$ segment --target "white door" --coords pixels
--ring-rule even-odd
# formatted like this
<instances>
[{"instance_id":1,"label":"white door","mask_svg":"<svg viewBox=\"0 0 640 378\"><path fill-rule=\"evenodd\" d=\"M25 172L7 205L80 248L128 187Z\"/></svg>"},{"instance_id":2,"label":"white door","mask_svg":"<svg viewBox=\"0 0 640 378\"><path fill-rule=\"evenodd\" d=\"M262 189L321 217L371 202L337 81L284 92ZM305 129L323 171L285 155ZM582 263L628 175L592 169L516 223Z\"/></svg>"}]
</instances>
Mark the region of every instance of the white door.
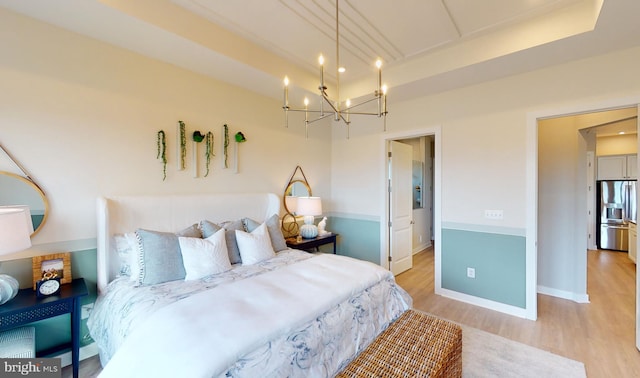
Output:
<instances>
[{"instance_id":1,"label":"white door","mask_svg":"<svg viewBox=\"0 0 640 378\"><path fill-rule=\"evenodd\" d=\"M390 141L390 148L389 164L390 200L390 207L389 211L391 223L389 232L390 238L390 268L393 274L396 275L412 267L412 232L413 222L412 217L413 213L412 204L412 170L413 146L394 141Z\"/></svg>"}]
</instances>

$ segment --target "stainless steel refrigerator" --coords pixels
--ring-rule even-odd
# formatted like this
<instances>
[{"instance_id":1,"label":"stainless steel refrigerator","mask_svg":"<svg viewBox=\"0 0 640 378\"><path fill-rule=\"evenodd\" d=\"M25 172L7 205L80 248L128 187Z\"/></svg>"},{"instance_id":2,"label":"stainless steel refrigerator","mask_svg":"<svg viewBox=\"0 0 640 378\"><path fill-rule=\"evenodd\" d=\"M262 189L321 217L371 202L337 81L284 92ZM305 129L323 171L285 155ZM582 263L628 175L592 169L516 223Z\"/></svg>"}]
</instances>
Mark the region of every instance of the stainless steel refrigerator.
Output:
<instances>
[{"instance_id":1,"label":"stainless steel refrigerator","mask_svg":"<svg viewBox=\"0 0 640 378\"><path fill-rule=\"evenodd\" d=\"M598 206L597 223L597 244L599 249L605 249L623 251L628 251L628 243L629 221L636 222L636 180L624 180L616 181L610 180L598 181L597 192Z\"/></svg>"}]
</instances>

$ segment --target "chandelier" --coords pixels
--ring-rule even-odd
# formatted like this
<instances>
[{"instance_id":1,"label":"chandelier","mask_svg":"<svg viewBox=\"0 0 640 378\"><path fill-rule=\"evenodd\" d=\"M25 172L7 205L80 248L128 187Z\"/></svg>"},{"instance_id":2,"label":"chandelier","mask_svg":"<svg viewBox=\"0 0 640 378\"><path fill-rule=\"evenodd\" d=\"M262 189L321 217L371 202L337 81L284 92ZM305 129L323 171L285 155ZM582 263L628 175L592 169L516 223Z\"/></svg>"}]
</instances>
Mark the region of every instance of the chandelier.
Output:
<instances>
[{"instance_id":1,"label":"chandelier","mask_svg":"<svg viewBox=\"0 0 640 378\"><path fill-rule=\"evenodd\" d=\"M384 131L386 131L386 124L387 106L386 102L387 94L387 86L382 84L382 62L379 58L375 63L377 70L377 87L373 93L373 96L369 96L357 104L352 104L350 98L343 101L340 98L340 74L345 72L345 68L340 65L339 20L338 0L336 2L336 98L332 99L328 96L324 78L324 58L321 54L318 60L320 67L320 83L318 88L320 99L320 108L315 110L309 109L309 100L306 96L304 99L304 108L294 108L289 105L288 91L289 79L285 75L284 82L284 100L283 109L285 113L285 126L288 127L289 112L305 112L305 136L308 137L308 124L333 116L335 122L343 121L347 127L347 138L349 138L349 127L351 122L350 115L372 115L384 118ZM377 101L377 111L359 111L354 109L373 101ZM316 118L309 120L309 113L317 114ZM328 104L328 109L324 108L324 103Z\"/></svg>"}]
</instances>

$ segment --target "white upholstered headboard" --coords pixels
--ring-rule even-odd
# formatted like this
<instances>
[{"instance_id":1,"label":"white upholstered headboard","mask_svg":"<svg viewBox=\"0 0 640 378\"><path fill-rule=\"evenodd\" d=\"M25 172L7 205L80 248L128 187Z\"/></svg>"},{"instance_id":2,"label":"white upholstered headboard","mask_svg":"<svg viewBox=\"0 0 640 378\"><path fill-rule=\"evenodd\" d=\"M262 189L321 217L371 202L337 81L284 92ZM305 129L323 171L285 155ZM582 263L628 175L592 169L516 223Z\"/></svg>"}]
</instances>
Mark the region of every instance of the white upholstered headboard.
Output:
<instances>
[{"instance_id":1,"label":"white upholstered headboard","mask_svg":"<svg viewBox=\"0 0 640 378\"><path fill-rule=\"evenodd\" d=\"M103 292L108 283L115 278L119 270L119 263L113 240L113 235L132 232L139 228L168 232L176 232L204 219L215 222L231 221L246 217L262 222L274 214L278 214L280 210L280 202L279 197L271 193L254 193L252 194L215 194L136 196L100 197L97 202L97 282L99 292Z\"/></svg>"}]
</instances>

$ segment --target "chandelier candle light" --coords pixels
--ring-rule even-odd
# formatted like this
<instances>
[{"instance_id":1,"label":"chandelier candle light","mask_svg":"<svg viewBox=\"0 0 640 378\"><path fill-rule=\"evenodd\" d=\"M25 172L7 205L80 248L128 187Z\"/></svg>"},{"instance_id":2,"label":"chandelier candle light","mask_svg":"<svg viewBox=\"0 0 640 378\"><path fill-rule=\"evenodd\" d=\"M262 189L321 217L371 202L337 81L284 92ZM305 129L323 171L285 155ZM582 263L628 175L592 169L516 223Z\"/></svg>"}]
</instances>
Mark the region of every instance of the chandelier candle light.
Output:
<instances>
[{"instance_id":1,"label":"chandelier candle light","mask_svg":"<svg viewBox=\"0 0 640 378\"><path fill-rule=\"evenodd\" d=\"M288 95L290 82L288 77L284 77L284 94L283 109L285 113L285 126L288 127L288 123L289 111L301 112L305 112L305 136L308 137L308 124L312 123L333 115L335 122L344 121L347 126L347 138L349 138L350 114L363 115L373 115L384 118L384 131L386 131L387 99L387 86L382 84L382 62L379 58L375 63L378 73L378 77L377 88L374 92L372 98L365 99L361 102L356 104L352 104L350 99L346 99L343 107L343 102L340 98L340 73L345 72L345 68L340 65L339 24L339 19L338 0L336 2L336 100L330 99L326 92L327 88L324 81L324 56L320 55L318 60L320 67L320 84L318 88L320 92L320 106L319 110L309 110L309 100L305 96L304 103L304 108L290 108ZM377 101L377 112L352 111L352 109L373 101ZM319 113L317 118L309 121L309 113ZM324 107L325 101L332 110L325 113Z\"/></svg>"}]
</instances>

